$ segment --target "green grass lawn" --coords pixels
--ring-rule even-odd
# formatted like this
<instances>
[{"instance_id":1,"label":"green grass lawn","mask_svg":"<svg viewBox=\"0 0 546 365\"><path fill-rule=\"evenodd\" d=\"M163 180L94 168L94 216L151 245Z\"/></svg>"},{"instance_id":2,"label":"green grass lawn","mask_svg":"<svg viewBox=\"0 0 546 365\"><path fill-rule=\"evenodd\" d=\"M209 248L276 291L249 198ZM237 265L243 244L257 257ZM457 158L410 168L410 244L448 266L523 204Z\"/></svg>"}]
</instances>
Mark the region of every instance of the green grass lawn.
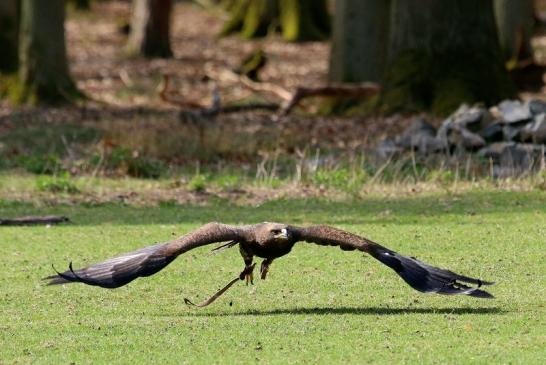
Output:
<instances>
[{"instance_id":1,"label":"green grass lawn","mask_svg":"<svg viewBox=\"0 0 546 365\"><path fill-rule=\"evenodd\" d=\"M459 194L422 194L405 198L368 197L354 202L330 202L311 199L270 202L256 207L243 207L215 201L207 206L134 207L119 205L38 207L0 200L0 218L31 214L63 214L72 218L73 224L53 227L0 227L0 304L0 363L185 363L192 364L271 363L361 363L500 363L543 364L546 358L546 268L544 251L546 240L546 194L542 192L516 192L485 191ZM199 302L237 275L244 266L236 248L211 256L209 246L184 254L163 271L150 278L140 279L116 291L80 285L45 287L39 278L52 273L51 263L64 270L72 259L77 267L182 234L212 220L230 223L249 223L267 220L298 224L327 223L363 235L397 251L467 275L498 282L490 290L497 298L492 300L420 294L405 284L395 273L367 255L308 244L298 244L291 254L274 262L268 279L247 287L241 282L206 309L189 308L183 302L184 296Z\"/></svg>"}]
</instances>

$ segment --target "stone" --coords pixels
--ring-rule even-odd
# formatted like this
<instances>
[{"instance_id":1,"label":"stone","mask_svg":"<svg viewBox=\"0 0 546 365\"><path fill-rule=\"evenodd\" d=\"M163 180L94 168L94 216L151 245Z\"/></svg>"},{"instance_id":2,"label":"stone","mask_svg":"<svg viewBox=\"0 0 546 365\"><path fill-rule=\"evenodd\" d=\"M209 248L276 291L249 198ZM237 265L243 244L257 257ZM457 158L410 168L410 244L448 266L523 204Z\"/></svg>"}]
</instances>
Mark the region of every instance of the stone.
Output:
<instances>
[{"instance_id":1,"label":"stone","mask_svg":"<svg viewBox=\"0 0 546 365\"><path fill-rule=\"evenodd\" d=\"M416 118L408 128L403 133L396 137L395 142L396 145L405 149L419 150L426 153L427 149L430 150L436 143L436 129L432 125L422 118Z\"/></svg>"},{"instance_id":2,"label":"stone","mask_svg":"<svg viewBox=\"0 0 546 365\"><path fill-rule=\"evenodd\" d=\"M451 134L455 137L452 138L458 138L456 145L465 149L466 150L476 150L482 147L486 144L484 139L478 134L474 133L470 131L465 128L462 128L458 131L459 133L457 137L457 133Z\"/></svg>"},{"instance_id":3,"label":"stone","mask_svg":"<svg viewBox=\"0 0 546 365\"><path fill-rule=\"evenodd\" d=\"M526 126L524 125L518 125L514 124L512 125L507 125L503 126L503 137L505 141L521 141L520 134L521 130Z\"/></svg>"},{"instance_id":4,"label":"stone","mask_svg":"<svg viewBox=\"0 0 546 365\"><path fill-rule=\"evenodd\" d=\"M514 145L504 149L499 160L499 166L498 177L515 176L534 170L543 163L545 150L543 145L529 144L514 144Z\"/></svg>"},{"instance_id":5,"label":"stone","mask_svg":"<svg viewBox=\"0 0 546 365\"><path fill-rule=\"evenodd\" d=\"M464 103L450 117L454 125L461 126L467 129L472 132L477 132L484 126L491 122L492 116L486 108L482 106L476 106L470 107Z\"/></svg>"},{"instance_id":6,"label":"stone","mask_svg":"<svg viewBox=\"0 0 546 365\"><path fill-rule=\"evenodd\" d=\"M503 141L504 137L503 129L503 125L501 123L497 121L490 124L484 128L479 132L479 135L488 143L498 142Z\"/></svg>"},{"instance_id":7,"label":"stone","mask_svg":"<svg viewBox=\"0 0 546 365\"><path fill-rule=\"evenodd\" d=\"M445 145L438 138L429 136L423 136L419 141L419 143L417 147L418 152L422 154L426 154L433 153L445 150Z\"/></svg>"},{"instance_id":8,"label":"stone","mask_svg":"<svg viewBox=\"0 0 546 365\"><path fill-rule=\"evenodd\" d=\"M505 149L515 146L515 142L496 142L498 143L493 143L480 149L477 153L478 156L487 159L491 159L495 162L498 162L500 159L500 157Z\"/></svg>"},{"instance_id":9,"label":"stone","mask_svg":"<svg viewBox=\"0 0 546 365\"><path fill-rule=\"evenodd\" d=\"M404 149L396 144L394 140L390 139L385 139L376 147L375 152L377 156L381 159L386 159L390 158L394 155L402 153Z\"/></svg>"},{"instance_id":10,"label":"stone","mask_svg":"<svg viewBox=\"0 0 546 365\"><path fill-rule=\"evenodd\" d=\"M475 150L483 147L486 143L484 139L480 135L470 131L461 125L454 124L452 121L446 120L438 130L437 139L443 149L449 149L452 147L468 150Z\"/></svg>"},{"instance_id":11,"label":"stone","mask_svg":"<svg viewBox=\"0 0 546 365\"><path fill-rule=\"evenodd\" d=\"M546 114L546 101L538 99L534 99L529 102L529 109L532 115L534 116L542 114Z\"/></svg>"},{"instance_id":12,"label":"stone","mask_svg":"<svg viewBox=\"0 0 546 365\"><path fill-rule=\"evenodd\" d=\"M528 124L523 128L521 129L520 133L522 141L526 142L541 143L546 144L546 114L542 113L535 116L532 123Z\"/></svg>"},{"instance_id":13,"label":"stone","mask_svg":"<svg viewBox=\"0 0 546 365\"><path fill-rule=\"evenodd\" d=\"M544 145L530 144L525 144L510 142L502 142L498 143L494 143L478 151L478 156L493 160L493 177L500 178L515 176L537 169L544 163L545 153Z\"/></svg>"},{"instance_id":14,"label":"stone","mask_svg":"<svg viewBox=\"0 0 546 365\"><path fill-rule=\"evenodd\" d=\"M530 109L528 104L524 104L517 100L505 100L498 105L498 108L501 115L503 121L508 124L523 122L529 121L532 117Z\"/></svg>"}]
</instances>

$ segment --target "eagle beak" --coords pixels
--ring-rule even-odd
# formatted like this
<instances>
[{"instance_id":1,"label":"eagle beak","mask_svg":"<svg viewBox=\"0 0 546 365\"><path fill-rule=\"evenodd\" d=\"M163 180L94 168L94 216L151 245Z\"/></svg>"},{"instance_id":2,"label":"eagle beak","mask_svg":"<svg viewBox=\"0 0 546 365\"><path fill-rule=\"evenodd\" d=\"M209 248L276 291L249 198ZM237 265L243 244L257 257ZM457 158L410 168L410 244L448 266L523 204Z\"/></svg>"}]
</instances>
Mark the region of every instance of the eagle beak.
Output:
<instances>
[{"instance_id":1,"label":"eagle beak","mask_svg":"<svg viewBox=\"0 0 546 365\"><path fill-rule=\"evenodd\" d=\"M286 228L283 228L280 233L275 236L275 238L286 240L288 239L288 233Z\"/></svg>"}]
</instances>

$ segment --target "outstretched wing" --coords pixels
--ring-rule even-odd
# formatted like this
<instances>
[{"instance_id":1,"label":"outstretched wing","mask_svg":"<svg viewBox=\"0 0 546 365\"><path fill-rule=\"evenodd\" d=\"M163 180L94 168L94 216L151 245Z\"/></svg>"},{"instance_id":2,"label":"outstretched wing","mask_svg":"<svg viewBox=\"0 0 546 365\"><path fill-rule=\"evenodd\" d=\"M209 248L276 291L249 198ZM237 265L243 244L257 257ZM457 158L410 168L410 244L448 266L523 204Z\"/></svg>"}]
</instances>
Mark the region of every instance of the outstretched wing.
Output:
<instances>
[{"instance_id":1,"label":"outstretched wing","mask_svg":"<svg viewBox=\"0 0 546 365\"><path fill-rule=\"evenodd\" d=\"M449 295L460 294L483 298L493 298L487 291L477 289L483 285L491 285L493 282L487 282L457 274L451 271L432 266L414 258L401 255L389 249L367 239L351 233L328 226L321 225L303 228L297 227L291 227L298 240L324 245L340 246L342 250L358 250L366 252L395 271L405 282L418 291L429 293L436 293ZM478 288L469 287L461 282L478 285Z\"/></svg>"},{"instance_id":2,"label":"outstretched wing","mask_svg":"<svg viewBox=\"0 0 546 365\"><path fill-rule=\"evenodd\" d=\"M212 243L228 241L238 241L244 238L248 231L245 227L238 227L215 223L210 223L173 241L147 247L117 256L85 268L74 270L71 262L67 271L43 278L49 280L48 285L62 284L76 282L107 288L116 288L124 285L139 277L144 277L152 275L164 268L178 256L183 253L195 248Z\"/></svg>"}]
</instances>

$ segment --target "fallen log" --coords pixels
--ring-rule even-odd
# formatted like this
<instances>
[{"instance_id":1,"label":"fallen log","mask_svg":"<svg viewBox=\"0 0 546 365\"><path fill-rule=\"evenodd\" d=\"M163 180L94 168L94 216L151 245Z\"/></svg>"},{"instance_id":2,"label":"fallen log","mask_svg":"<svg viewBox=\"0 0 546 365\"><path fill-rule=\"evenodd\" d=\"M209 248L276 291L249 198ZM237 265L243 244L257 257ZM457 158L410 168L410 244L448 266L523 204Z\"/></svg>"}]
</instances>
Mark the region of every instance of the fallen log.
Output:
<instances>
[{"instance_id":1,"label":"fallen log","mask_svg":"<svg viewBox=\"0 0 546 365\"><path fill-rule=\"evenodd\" d=\"M14 218L10 219L6 219L0 218L0 225L7 226L12 226L35 225L46 225L57 224L66 222L70 221L68 217L62 216L25 216L23 217Z\"/></svg>"}]
</instances>

